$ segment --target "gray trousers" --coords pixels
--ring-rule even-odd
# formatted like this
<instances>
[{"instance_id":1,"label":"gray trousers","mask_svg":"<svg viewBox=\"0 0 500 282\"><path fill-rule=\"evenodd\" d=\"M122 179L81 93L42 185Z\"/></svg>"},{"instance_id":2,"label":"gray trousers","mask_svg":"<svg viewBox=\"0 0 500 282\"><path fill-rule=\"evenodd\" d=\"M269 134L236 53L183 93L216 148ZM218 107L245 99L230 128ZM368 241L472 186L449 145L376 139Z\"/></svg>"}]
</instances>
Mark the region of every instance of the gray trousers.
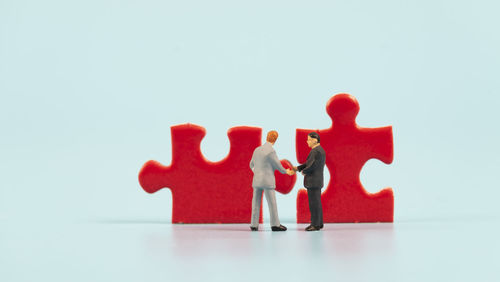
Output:
<instances>
[{"instance_id":1,"label":"gray trousers","mask_svg":"<svg viewBox=\"0 0 500 282\"><path fill-rule=\"evenodd\" d=\"M263 189L254 187L252 203L251 227L258 227L259 225L260 210L262 199L262 192L264 192L265 197L267 201L269 209L271 226L280 226L280 223L278 215L276 202L275 191L274 189Z\"/></svg>"}]
</instances>

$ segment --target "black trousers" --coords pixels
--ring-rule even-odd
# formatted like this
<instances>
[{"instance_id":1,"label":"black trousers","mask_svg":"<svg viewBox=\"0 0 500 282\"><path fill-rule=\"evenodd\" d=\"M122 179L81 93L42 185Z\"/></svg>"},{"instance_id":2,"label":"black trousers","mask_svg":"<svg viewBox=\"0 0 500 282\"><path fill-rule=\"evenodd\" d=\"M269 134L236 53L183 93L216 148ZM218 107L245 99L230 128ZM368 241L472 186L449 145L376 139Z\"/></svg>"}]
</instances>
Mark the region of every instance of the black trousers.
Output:
<instances>
[{"instance_id":1,"label":"black trousers","mask_svg":"<svg viewBox=\"0 0 500 282\"><path fill-rule=\"evenodd\" d=\"M311 225L318 227L322 226L323 224L323 215L321 199L321 189L319 188L308 188L307 191L308 196L309 206L311 217Z\"/></svg>"}]
</instances>

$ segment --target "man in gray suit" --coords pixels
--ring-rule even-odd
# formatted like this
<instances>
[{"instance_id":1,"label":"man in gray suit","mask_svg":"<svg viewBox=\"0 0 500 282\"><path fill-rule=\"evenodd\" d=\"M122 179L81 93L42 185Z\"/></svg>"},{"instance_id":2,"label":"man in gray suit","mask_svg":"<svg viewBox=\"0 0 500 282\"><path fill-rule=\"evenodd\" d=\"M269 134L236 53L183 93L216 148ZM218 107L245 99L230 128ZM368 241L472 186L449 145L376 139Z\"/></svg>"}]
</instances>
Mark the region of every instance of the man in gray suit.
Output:
<instances>
[{"instance_id":1,"label":"man in gray suit","mask_svg":"<svg viewBox=\"0 0 500 282\"><path fill-rule=\"evenodd\" d=\"M285 226L281 225L278 216L275 194L275 180L274 171L277 170L283 174L286 173L292 176L295 172L293 170L285 169L281 164L273 147L279 134L275 131L270 131L267 135L267 142L261 146L255 149L250 163L250 167L254 174L252 185L254 190L252 203L251 230L258 231L261 202L262 200L262 193L264 192L268 205L270 214L271 226L272 231L284 231L288 230Z\"/></svg>"}]
</instances>

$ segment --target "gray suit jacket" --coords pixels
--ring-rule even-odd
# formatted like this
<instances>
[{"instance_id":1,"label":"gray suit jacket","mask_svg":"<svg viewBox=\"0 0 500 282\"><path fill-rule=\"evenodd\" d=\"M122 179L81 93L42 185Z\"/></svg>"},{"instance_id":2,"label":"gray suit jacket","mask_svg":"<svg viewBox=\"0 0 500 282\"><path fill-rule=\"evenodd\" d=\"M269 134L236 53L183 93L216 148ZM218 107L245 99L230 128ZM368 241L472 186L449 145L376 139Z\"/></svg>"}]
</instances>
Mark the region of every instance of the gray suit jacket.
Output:
<instances>
[{"instance_id":1,"label":"gray suit jacket","mask_svg":"<svg viewBox=\"0 0 500 282\"><path fill-rule=\"evenodd\" d=\"M254 188L271 189L276 188L274 172L275 170L279 170L282 174L286 173L286 169L282 166L273 147L271 143L267 142L254 150L250 164L250 167L254 174L252 185Z\"/></svg>"}]
</instances>

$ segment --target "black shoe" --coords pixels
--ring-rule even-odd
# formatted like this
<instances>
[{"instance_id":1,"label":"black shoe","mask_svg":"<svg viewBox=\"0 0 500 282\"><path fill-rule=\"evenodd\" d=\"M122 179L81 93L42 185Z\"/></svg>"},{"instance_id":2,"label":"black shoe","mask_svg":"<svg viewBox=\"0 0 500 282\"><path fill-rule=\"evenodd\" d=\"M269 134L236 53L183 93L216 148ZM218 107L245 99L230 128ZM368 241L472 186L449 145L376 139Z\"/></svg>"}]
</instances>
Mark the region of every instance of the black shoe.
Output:
<instances>
[{"instance_id":1,"label":"black shoe","mask_svg":"<svg viewBox=\"0 0 500 282\"><path fill-rule=\"evenodd\" d=\"M258 231L258 227L250 227L251 231Z\"/></svg>"},{"instance_id":2,"label":"black shoe","mask_svg":"<svg viewBox=\"0 0 500 282\"><path fill-rule=\"evenodd\" d=\"M321 229L323 229L324 225L325 224L322 224L318 227Z\"/></svg>"},{"instance_id":3,"label":"black shoe","mask_svg":"<svg viewBox=\"0 0 500 282\"><path fill-rule=\"evenodd\" d=\"M320 229L320 227L316 227L316 226L311 225L309 226L304 230L307 231L319 231Z\"/></svg>"},{"instance_id":4,"label":"black shoe","mask_svg":"<svg viewBox=\"0 0 500 282\"><path fill-rule=\"evenodd\" d=\"M285 226L281 225L279 226L273 226L271 227L272 231L286 231L287 229Z\"/></svg>"}]
</instances>

